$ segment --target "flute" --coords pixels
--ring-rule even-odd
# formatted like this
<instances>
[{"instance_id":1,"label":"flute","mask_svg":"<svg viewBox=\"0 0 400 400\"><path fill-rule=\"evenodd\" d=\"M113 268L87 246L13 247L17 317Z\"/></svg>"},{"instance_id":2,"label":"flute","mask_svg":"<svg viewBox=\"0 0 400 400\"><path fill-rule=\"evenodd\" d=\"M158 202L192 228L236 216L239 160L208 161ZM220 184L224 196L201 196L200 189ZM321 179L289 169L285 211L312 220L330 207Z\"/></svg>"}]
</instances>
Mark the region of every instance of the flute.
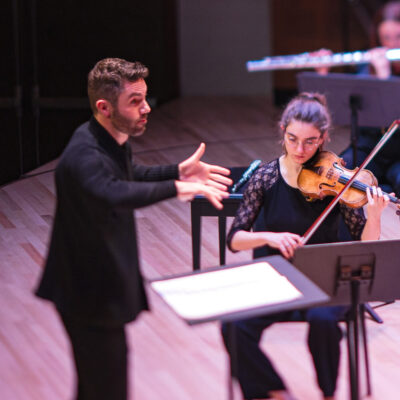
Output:
<instances>
[{"instance_id":1,"label":"flute","mask_svg":"<svg viewBox=\"0 0 400 400\"><path fill-rule=\"evenodd\" d=\"M260 71L298 69L341 66L346 65L353 65L366 63L370 63L371 59L371 53L368 51L356 51L352 52L339 53L319 56L314 56L307 52L295 55L276 56L268 57L258 60L248 61L246 65L248 72ZM386 58L390 61L395 61L400 60L400 48L395 49L390 49L386 51Z\"/></svg>"}]
</instances>

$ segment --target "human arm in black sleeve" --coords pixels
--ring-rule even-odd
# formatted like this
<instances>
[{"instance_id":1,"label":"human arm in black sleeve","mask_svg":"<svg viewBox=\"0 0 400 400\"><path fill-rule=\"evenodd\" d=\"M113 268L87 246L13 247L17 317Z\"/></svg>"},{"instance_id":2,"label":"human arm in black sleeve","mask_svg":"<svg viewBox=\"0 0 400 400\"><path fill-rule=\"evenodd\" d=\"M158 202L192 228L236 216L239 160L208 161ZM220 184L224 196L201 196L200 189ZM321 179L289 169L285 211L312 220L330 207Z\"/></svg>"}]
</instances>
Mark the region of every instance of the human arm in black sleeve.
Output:
<instances>
[{"instance_id":1,"label":"human arm in black sleeve","mask_svg":"<svg viewBox=\"0 0 400 400\"><path fill-rule=\"evenodd\" d=\"M111 160L97 151L96 149L82 151L77 150L74 154L67 157L61 162L57 171L57 177L64 182L73 185L86 196L95 200L106 207L137 208L153 204L159 201L176 196L177 193L174 179L156 182L135 181L130 181L124 176L120 174Z\"/></svg>"},{"instance_id":2,"label":"human arm in black sleeve","mask_svg":"<svg viewBox=\"0 0 400 400\"><path fill-rule=\"evenodd\" d=\"M142 165L132 164L132 168L134 179L138 181L160 181L174 179L179 179L179 173L177 164L173 165L153 166L146 166Z\"/></svg>"},{"instance_id":3,"label":"human arm in black sleeve","mask_svg":"<svg viewBox=\"0 0 400 400\"><path fill-rule=\"evenodd\" d=\"M243 195L243 198L236 213L235 217L227 236L227 246L231 251L236 252L231 245L232 239L236 232L243 230L246 231L250 231L261 209L263 203L264 193L262 188L263 184L263 175L265 178L265 168L260 167L258 171L251 177L248 185Z\"/></svg>"}]
</instances>

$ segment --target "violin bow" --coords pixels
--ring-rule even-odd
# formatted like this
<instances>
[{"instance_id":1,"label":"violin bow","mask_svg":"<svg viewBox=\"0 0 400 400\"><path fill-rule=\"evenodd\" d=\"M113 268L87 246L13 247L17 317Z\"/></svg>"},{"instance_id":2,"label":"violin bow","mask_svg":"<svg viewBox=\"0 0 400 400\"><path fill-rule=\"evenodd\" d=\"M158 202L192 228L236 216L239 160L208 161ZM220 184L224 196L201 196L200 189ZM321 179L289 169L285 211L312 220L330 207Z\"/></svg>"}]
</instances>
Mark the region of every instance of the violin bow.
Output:
<instances>
[{"instance_id":1,"label":"violin bow","mask_svg":"<svg viewBox=\"0 0 400 400\"><path fill-rule=\"evenodd\" d=\"M342 196L355 180L357 176L369 163L400 126L400 120L395 120L390 126L386 132L382 137L371 152L361 164L360 166L354 174L348 181L341 190L333 199L321 214L304 234L301 239L302 244L306 244L311 237L322 223L335 206L338 203Z\"/></svg>"}]
</instances>

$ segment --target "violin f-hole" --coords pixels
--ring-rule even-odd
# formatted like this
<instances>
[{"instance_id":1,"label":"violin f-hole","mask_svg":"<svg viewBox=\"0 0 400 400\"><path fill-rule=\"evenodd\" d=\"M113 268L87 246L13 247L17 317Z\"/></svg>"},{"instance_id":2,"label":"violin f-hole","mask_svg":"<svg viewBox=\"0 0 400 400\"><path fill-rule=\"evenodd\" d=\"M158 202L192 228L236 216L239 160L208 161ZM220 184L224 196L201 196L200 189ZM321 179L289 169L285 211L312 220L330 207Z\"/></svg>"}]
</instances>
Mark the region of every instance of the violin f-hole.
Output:
<instances>
[{"instance_id":1,"label":"violin f-hole","mask_svg":"<svg viewBox=\"0 0 400 400\"><path fill-rule=\"evenodd\" d=\"M322 182L322 183L319 184L319 189L321 189L322 190L324 186L326 186L332 188L336 186L336 181L334 184L330 184Z\"/></svg>"}]
</instances>

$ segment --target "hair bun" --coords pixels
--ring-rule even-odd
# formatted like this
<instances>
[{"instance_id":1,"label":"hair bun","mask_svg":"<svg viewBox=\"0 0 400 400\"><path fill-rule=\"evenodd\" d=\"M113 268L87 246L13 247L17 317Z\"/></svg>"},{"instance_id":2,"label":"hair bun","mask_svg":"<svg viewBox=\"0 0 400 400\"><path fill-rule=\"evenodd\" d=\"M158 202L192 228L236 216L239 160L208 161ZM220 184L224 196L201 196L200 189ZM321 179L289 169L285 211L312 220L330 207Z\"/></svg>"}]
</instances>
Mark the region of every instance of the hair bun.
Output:
<instances>
[{"instance_id":1,"label":"hair bun","mask_svg":"<svg viewBox=\"0 0 400 400\"><path fill-rule=\"evenodd\" d=\"M320 93L314 92L303 92L298 95L299 99L300 98L306 99L311 101L315 101L326 107L327 105L327 103L326 96Z\"/></svg>"}]
</instances>

